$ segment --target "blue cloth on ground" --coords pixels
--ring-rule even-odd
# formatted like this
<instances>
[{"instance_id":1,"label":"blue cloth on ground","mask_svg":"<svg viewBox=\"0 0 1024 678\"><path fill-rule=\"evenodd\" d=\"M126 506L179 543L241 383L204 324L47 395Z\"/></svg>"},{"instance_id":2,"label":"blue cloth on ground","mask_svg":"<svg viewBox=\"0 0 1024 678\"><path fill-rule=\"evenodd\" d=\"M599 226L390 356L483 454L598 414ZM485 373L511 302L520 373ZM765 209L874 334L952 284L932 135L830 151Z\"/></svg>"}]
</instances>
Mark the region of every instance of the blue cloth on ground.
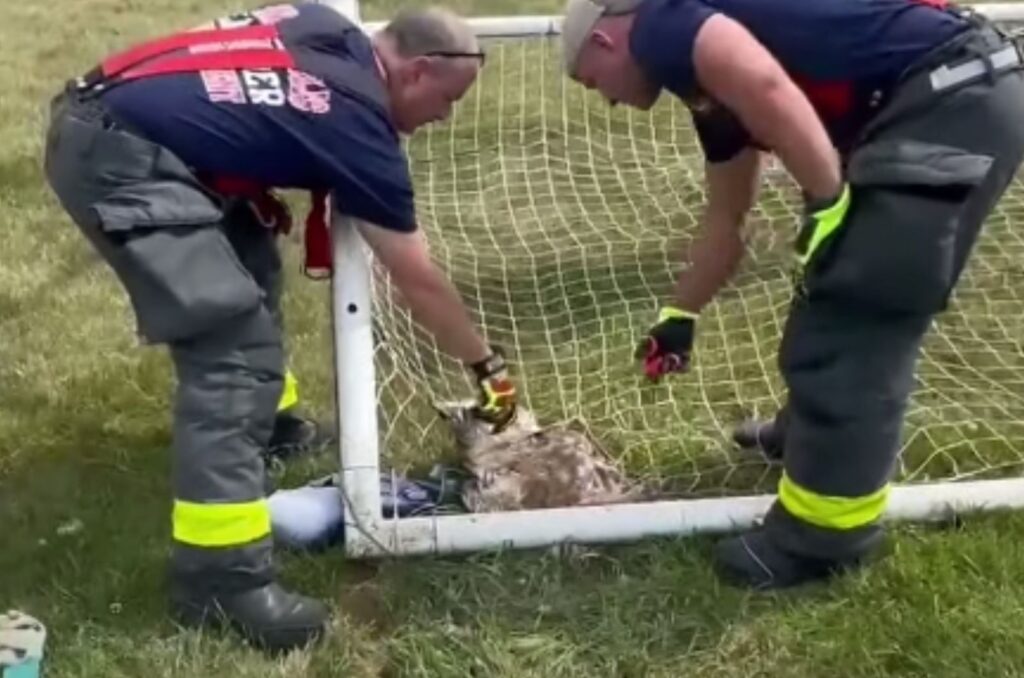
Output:
<instances>
[{"instance_id":1,"label":"blue cloth on ground","mask_svg":"<svg viewBox=\"0 0 1024 678\"><path fill-rule=\"evenodd\" d=\"M308 486L274 492L268 499L273 537L276 545L302 550L323 548L342 541L344 533L344 520L343 499L338 488L332 486L324 487Z\"/></svg>"},{"instance_id":2,"label":"blue cloth on ground","mask_svg":"<svg viewBox=\"0 0 1024 678\"><path fill-rule=\"evenodd\" d=\"M303 551L317 551L343 542L345 532L344 499L338 484L337 477L332 475L312 482L306 486L273 492L268 499L273 536L276 545ZM386 472L380 474L381 498L384 518L393 518L396 512L400 518L441 510L450 510L458 505L457 483L446 472L434 470L431 475L437 480L412 480Z\"/></svg>"}]
</instances>

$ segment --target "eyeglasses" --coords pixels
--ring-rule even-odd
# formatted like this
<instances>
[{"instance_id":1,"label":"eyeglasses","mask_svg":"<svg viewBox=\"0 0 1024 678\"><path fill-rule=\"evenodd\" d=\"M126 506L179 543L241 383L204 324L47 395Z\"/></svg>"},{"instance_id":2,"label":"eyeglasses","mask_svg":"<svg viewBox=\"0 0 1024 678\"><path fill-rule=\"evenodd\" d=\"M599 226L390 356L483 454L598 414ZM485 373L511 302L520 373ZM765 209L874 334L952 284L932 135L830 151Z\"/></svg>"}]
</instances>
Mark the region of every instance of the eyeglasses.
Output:
<instances>
[{"instance_id":1,"label":"eyeglasses","mask_svg":"<svg viewBox=\"0 0 1024 678\"><path fill-rule=\"evenodd\" d=\"M486 61L486 54L482 52L441 51L432 51L424 54L424 56L430 57L451 58L472 58L479 59L482 67Z\"/></svg>"}]
</instances>

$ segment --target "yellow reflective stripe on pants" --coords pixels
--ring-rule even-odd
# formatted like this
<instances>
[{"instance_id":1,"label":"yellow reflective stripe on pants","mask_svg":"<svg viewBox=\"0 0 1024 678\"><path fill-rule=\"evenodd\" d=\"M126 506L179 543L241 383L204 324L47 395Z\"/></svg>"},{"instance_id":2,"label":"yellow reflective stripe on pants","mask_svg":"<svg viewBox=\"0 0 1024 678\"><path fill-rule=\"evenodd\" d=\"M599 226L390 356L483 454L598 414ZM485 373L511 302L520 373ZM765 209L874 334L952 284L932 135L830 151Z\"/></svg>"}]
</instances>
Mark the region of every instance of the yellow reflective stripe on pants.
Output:
<instances>
[{"instance_id":1,"label":"yellow reflective stripe on pants","mask_svg":"<svg viewBox=\"0 0 1024 678\"><path fill-rule=\"evenodd\" d=\"M299 400L297 379L290 369L285 371L283 391L277 409L278 412L286 410L297 405Z\"/></svg>"},{"instance_id":2,"label":"yellow reflective stripe on pants","mask_svg":"<svg viewBox=\"0 0 1024 678\"><path fill-rule=\"evenodd\" d=\"M876 522L882 515L886 506L891 488L889 484L870 494L860 497L845 497L820 495L795 483L784 473L779 483L778 497L783 507L793 516L813 525L829 529L844 530L857 528Z\"/></svg>"},{"instance_id":3,"label":"yellow reflective stripe on pants","mask_svg":"<svg viewBox=\"0 0 1024 678\"><path fill-rule=\"evenodd\" d=\"M193 546L208 547L222 547L243 545L268 536L271 530L269 506L265 498L255 501L230 504L200 504L178 500L174 502L172 519L173 525L173 537L176 541Z\"/></svg>"}]
</instances>

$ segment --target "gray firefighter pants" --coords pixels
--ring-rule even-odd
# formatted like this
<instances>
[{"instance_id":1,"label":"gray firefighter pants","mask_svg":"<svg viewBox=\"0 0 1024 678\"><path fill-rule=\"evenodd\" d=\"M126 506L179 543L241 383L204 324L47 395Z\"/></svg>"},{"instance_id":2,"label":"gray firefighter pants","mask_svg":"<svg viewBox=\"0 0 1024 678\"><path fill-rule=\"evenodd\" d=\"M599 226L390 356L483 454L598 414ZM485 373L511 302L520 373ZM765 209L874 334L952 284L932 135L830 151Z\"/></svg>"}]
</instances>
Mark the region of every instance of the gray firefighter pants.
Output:
<instances>
[{"instance_id":1,"label":"gray firefighter pants","mask_svg":"<svg viewBox=\"0 0 1024 678\"><path fill-rule=\"evenodd\" d=\"M70 90L53 101L44 168L49 182L72 220L119 277L134 310L140 336L148 343L168 345L177 377L173 432L173 553L170 573L177 584L217 593L257 587L272 580L270 521L264 490L262 451L269 439L282 388L284 361L280 328L275 321L280 263L272 232L253 221L248 211L207 191L179 158L115 122L98 101L86 100Z\"/></svg>"},{"instance_id":2,"label":"gray firefighter pants","mask_svg":"<svg viewBox=\"0 0 1024 678\"><path fill-rule=\"evenodd\" d=\"M999 73L944 91L933 91L928 74L942 63L955 64L1008 45L989 28L979 28L937 53L897 87L848 158L845 175L851 187L851 207L841 228L813 253L791 308L780 347L779 364L788 389L788 402L778 420L784 431L784 471L777 500L764 522L769 535L787 550L807 557L841 559L860 557L876 543L901 437L901 430L922 340L934 316L944 310L982 226L1019 167L1024 151L1024 76L1020 69Z\"/></svg>"}]
</instances>

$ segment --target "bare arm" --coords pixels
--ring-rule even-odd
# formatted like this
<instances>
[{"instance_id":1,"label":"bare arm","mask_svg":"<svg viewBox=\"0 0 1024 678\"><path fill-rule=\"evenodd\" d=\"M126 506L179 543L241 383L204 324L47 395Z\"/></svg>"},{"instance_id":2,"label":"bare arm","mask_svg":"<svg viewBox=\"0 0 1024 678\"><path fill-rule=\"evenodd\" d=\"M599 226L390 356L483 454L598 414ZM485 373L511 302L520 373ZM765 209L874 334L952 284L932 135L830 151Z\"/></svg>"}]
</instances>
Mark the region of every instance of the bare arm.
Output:
<instances>
[{"instance_id":1,"label":"bare arm","mask_svg":"<svg viewBox=\"0 0 1024 678\"><path fill-rule=\"evenodd\" d=\"M392 280L400 291L417 322L433 334L442 350L469 365L480 361L489 356L492 351L477 331L458 293L445 275L431 260L426 242L421 231L406 233L392 231L369 224L360 224L360 232L378 259L389 272Z\"/></svg>"},{"instance_id":2,"label":"bare arm","mask_svg":"<svg viewBox=\"0 0 1024 678\"><path fill-rule=\"evenodd\" d=\"M706 165L706 178L708 189L708 200L705 210L702 231L691 247L689 254L690 267L684 270L679 277L676 286L676 303L680 308L697 313L707 304L734 274L744 252L741 231L746 215L756 200L760 169L761 153L753 149L747 149L727 162Z\"/></svg>"},{"instance_id":3,"label":"bare arm","mask_svg":"<svg viewBox=\"0 0 1024 678\"><path fill-rule=\"evenodd\" d=\"M694 48L694 63L701 86L715 99L732 111L755 138L775 152L800 186L815 199L828 199L837 195L841 187L841 175L838 156L819 117L804 94L789 77L771 54L739 23L721 14L716 14L707 20L698 33Z\"/></svg>"}]
</instances>

